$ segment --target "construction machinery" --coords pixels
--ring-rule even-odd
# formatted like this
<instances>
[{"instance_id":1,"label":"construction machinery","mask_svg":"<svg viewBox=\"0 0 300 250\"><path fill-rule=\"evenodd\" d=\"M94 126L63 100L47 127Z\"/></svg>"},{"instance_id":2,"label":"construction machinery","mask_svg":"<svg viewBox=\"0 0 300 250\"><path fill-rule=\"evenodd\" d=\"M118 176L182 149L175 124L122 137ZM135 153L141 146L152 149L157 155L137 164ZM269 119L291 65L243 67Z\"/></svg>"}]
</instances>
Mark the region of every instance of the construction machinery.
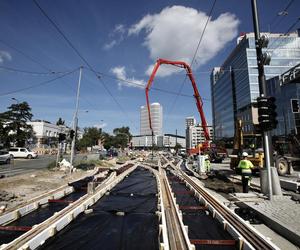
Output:
<instances>
[{"instance_id":1,"label":"construction machinery","mask_svg":"<svg viewBox=\"0 0 300 250\"><path fill-rule=\"evenodd\" d=\"M235 125L235 131L233 145L233 151L231 156L230 157L231 159L230 164L230 168L234 170L238 171L237 167L242 157L242 155L244 148L244 134L242 128L243 127L242 120L238 119L237 118ZM250 160L254 166L253 172L259 172L259 169L263 168L264 160L264 154L262 151L256 152L255 151L253 147L252 151L252 155L247 156L249 161Z\"/></svg>"},{"instance_id":2,"label":"construction machinery","mask_svg":"<svg viewBox=\"0 0 300 250\"><path fill-rule=\"evenodd\" d=\"M272 143L273 149L274 150L273 157L274 165L278 172L278 174L282 176L288 174L292 174L293 169L300 166L300 147L299 138L294 135L289 135L287 136L273 137L274 139ZM237 120L235 126L235 130L233 152L231 156L230 168L236 170L240 160L241 160L241 156L244 149L243 140L244 136L242 128L242 120ZM262 150L258 151L253 148L249 150L253 152L249 155L248 159L252 162L255 167L253 171L257 172L264 167L264 154Z\"/></svg>"},{"instance_id":3,"label":"construction machinery","mask_svg":"<svg viewBox=\"0 0 300 250\"><path fill-rule=\"evenodd\" d=\"M172 65L178 67L183 68L186 70L188 78L190 79L193 89L197 108L200 115L201 121L201 125L203 129L203 133L205 138L205 140L200 146L199 144L199 148L194 149L192 149L197 151L197 153L203 152L202 153L208 152L208 154L212 157L214 157L210 160L214 161L218 156L218 154L212 152L210 145L210 137L206 120L203 109L203 103L201 98L194 78L192 72L191 67L186 63L182 61L172 61L164 59L158 59L154 67L149 79L145 90L146 98L148 113L149 125L152 132L152 137L153 135L153 131L152 126L150 106L149 99L149 91L152 84L155 76L159 68L162 64Z\"/></svg>"},{"instance_id":4,"label":"construction machinery","mask_svg":"<svg viewBox=\"0 0 300 250\"><path fill-rule=\"evenodd\" d=\"M290 135L286 136L274 137L273 143L275 167L276 167L279 175L292 174L294 169L295 168L299 168L300 166L300 147L299 136L293 135Z\"/></svg>"}]
</instances>

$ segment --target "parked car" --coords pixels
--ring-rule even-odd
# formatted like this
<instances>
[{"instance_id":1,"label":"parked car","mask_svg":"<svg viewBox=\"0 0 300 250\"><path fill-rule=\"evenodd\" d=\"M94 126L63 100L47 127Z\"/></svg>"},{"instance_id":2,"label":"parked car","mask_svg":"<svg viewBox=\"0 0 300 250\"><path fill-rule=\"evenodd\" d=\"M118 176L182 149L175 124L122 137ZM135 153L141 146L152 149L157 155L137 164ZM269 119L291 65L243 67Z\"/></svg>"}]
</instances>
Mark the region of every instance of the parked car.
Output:
<instances>
[{"instance_id":1,"label":"parked car","mask_svg":"<svg viewBox=\"0 0 300 250\"><path fill-rule=\"evenodd\" d=\"M10 164L11 160L11 156L9 152L7 151L1 150L0 153L0 162L3 163Z\"/></svg>"},{"instance_id":2,"label":"parked car","mask_svg":"<svg viewBox=\"0 0 300 250\"><path fill-rule=\"evenodd\" d=\"M17 147L13 147L15 148L10 148L9 150L9 154L15 158L29 158L27 159L37 158L38 154L34 152L29 149L25 148Z\"/></svg>"}]
</instances>

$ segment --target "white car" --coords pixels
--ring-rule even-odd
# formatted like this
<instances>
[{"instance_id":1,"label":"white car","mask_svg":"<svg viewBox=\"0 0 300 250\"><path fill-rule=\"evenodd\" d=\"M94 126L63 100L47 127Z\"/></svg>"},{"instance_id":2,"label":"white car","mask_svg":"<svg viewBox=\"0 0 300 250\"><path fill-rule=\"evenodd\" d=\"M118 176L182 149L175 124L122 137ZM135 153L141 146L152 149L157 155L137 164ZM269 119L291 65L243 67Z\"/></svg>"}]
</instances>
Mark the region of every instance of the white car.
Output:
<instances>
[{"instance_id":1,"label":"white car","mask_svg":"<svg viewBox=\"0 0 300 250\"><path fill-rule=\"evenodd\" d=\"M10 164L11 158L11 156L9 152L7 151L1 150L0 153L0 161L1 163Z\"/></svg>"},{"instance_id":2,"label":"white car","mask_svg":"<svg viewBox=\"0 0 300 250\"><path fill-rule=\"evenodd\" d=\"M18 147L14 147L9 149L9 153L12 157L17 158L29 158L27 159L37 158L38 154L34 152L29 149L25 148Z\"/></svg>"}]
</instances>

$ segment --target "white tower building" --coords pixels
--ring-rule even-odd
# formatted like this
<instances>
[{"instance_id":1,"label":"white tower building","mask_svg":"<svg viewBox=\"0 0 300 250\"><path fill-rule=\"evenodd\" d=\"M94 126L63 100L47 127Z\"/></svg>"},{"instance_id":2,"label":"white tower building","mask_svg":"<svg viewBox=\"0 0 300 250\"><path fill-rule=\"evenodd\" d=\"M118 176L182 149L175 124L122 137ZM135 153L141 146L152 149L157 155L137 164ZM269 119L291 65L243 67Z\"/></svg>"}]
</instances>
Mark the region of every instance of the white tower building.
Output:
<instances>
[{"instance_id":1,"label":"white tower building","mask_svg":"<svg viewBox=\"0 0 300 250\"><path fill-rule=\"evenodd\" d=\"M152 125L154 135L162 135L162 125L163 113L162 106L158 103L153 103L150 105L150 109ZM140 111L140 135L151 135L151 130L149 124L148 113L147 106L141 106Z\"/></svg>"}]
</instances>

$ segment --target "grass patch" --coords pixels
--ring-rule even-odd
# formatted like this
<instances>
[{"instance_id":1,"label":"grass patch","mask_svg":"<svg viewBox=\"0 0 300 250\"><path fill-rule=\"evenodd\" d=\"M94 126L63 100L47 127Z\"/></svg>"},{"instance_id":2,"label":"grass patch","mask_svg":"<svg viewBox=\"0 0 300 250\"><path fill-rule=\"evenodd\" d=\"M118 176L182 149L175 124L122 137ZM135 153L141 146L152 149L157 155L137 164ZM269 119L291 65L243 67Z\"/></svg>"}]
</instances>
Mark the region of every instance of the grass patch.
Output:
<instances>
[{"instance_id":1,"label":"grass patch","mask_svg":"<svg viewBox=\"0 0 300 250\"><path fill-rule=\"evenodd\" d=\"M47 166L47 169L50 170L54 169L56 166L56 161L54 161L50 162Z\"/></svg>"}]
</instances>

